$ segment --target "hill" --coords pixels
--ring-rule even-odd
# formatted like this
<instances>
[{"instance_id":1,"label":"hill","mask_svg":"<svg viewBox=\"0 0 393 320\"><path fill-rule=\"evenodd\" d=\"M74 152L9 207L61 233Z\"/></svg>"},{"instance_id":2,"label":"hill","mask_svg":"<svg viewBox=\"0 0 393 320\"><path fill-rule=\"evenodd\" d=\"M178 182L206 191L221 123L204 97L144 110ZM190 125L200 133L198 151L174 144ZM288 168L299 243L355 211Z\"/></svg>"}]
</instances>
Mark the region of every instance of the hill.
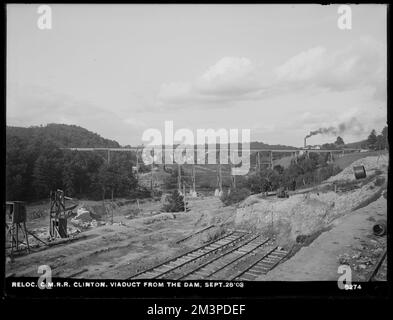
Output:
<instances>
[{"instance_id":1,"label":"hill","mask_svg":"<svg viewBox=\"0 0 393 320\"><path fill-rule=\"evenodd\" d=\"M99 135L79 126L62 124L49 124L46 126L18 127L6 126L7 143L11 137L15 137L20 139L29 141L34 140L51 140L57 147L112 147L116 148L120 147L118 142L104 138Z\"/></svg>"},{"instance_id":2,"label":"hill","mask_svg":"<svg viewBox=\"0 0 393 320\"><path fill-rule=\"evenodd\" d=\"M349 143L345 144L345 148L360 149L367 148L367 140L361 140L361 141Z\"/></svg>"},{"instance_id":3,"label":"hill","mask_svg":"<svg viewBox=\"0 0 393 320\"><path fill-rule=\"evenodd\" d=\"M282 150L297 150L298 148L291 146L282 145L280 144L276 145L272 145L261 142L260 142L255 141L250 143L250 148L252 149L269 150L267 149Z\"/></svg>"},{"instance_id":4,"label":"hill","mask_svg":"<svg viewBox=\"0 0 393 320\"><path fill-rule=\"evenodd\" d=\"M103 155L99 153L84 153L60 149L66 147L107 147L120 148L119 143L102 137L97 134L78 126L61 124L48 124L47 126L23 127L6 126L6 194L7 200L35 200L47 197L50 190L63 189L70 196L83 196L87 195L96 196L110 191L117 195L127 193L133 183L131 169L135 161L135 156L129 153L118 153L111 158L111 165L106 164ZM114 182L116 180L116 191Z\"/></svg>"}]
</instances>

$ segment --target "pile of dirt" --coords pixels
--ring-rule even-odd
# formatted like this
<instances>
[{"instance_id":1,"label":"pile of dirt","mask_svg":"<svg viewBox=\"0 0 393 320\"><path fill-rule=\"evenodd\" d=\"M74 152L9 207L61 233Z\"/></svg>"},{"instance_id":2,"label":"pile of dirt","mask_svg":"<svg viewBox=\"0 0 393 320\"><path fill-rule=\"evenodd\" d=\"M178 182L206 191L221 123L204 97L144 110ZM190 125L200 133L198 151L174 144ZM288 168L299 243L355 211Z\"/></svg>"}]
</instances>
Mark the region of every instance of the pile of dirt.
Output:
<instances>
[{"instance_id":1,"label":"pile of dirt","mask_svg":"<svg viewBox=\"0 0 393 320\"><path fill-rule=\"evenodd\" d=\"M353 171L353 167L358 166L364 166L364 167L368 176L374 174L379 170L385 171L388 166L388 155L381 155L379 156L372 156L363 158L355 161L349 166L345 168L338 174L329 178L326 182L349 181L356 180Z\"/></svg>"}]
</instances>

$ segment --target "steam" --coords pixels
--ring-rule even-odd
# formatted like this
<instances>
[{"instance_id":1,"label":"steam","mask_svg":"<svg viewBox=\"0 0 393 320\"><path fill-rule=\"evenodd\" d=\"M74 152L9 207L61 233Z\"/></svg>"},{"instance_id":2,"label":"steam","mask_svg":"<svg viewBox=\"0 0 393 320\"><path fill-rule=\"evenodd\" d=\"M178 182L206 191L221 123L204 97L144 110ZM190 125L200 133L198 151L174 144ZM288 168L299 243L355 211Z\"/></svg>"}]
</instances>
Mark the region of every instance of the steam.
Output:
<instances>
[{"instance_id":1,"label":"steam","mask_svg":"<svg viewBox=\"0 0 393 320\"><path fill-rule=\"evenodd\" d=\"M337 127L332 126L323 128L319 128L318 130L312 131L304 138L308 138L312 136L320 134L329 135L341 135L347 132L351 132L353 133L360 134L364 132L364 129L361 123L354 117L351 118L351 119L345 122L340 123Z\"/></svg>"}]
</instances>

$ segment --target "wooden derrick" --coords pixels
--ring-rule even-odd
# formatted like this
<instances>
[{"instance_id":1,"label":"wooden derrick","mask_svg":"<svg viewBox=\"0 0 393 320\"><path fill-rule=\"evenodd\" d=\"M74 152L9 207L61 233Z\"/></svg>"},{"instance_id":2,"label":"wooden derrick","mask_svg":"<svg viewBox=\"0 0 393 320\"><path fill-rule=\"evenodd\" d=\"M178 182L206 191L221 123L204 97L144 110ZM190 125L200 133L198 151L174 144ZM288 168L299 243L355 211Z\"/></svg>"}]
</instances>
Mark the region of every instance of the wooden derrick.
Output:
<instances>
[{"instance_id":1,"label":"wooden derrick","mask_svg":"<svg viewBox=\"0 0 393 320\"><path fill-rule=\"evenodd\" d=\"M58 189L58 190L50 192L50 217L49 226L50 236L53 238L61 237L60 238L68 238L67 229L67 219L73 214L72 210L76 208L77 204L70 207L65 207L65 200L72 200L72 198L66 197L63 191Z\"/></svg>"}]
</instances>

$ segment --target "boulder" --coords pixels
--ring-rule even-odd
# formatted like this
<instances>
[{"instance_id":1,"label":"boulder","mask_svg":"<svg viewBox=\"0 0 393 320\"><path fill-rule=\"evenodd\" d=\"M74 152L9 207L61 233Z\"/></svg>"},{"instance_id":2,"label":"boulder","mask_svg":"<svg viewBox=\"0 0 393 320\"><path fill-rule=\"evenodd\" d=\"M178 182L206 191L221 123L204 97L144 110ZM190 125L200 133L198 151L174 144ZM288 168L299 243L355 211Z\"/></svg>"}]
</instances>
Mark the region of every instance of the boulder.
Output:
<instances>
[{"instance_id":1,"label":"boulder","mask_svg":"<svg viewBox=\"0 0 393 320\"><path fill-rule=\"evenodd\" d=\"M78 220L82 222L88 222L92 220L92 218L89 211L84 208L78 208L77 213L77 215L71 220Z\"/></svg>"}]
</instances>

